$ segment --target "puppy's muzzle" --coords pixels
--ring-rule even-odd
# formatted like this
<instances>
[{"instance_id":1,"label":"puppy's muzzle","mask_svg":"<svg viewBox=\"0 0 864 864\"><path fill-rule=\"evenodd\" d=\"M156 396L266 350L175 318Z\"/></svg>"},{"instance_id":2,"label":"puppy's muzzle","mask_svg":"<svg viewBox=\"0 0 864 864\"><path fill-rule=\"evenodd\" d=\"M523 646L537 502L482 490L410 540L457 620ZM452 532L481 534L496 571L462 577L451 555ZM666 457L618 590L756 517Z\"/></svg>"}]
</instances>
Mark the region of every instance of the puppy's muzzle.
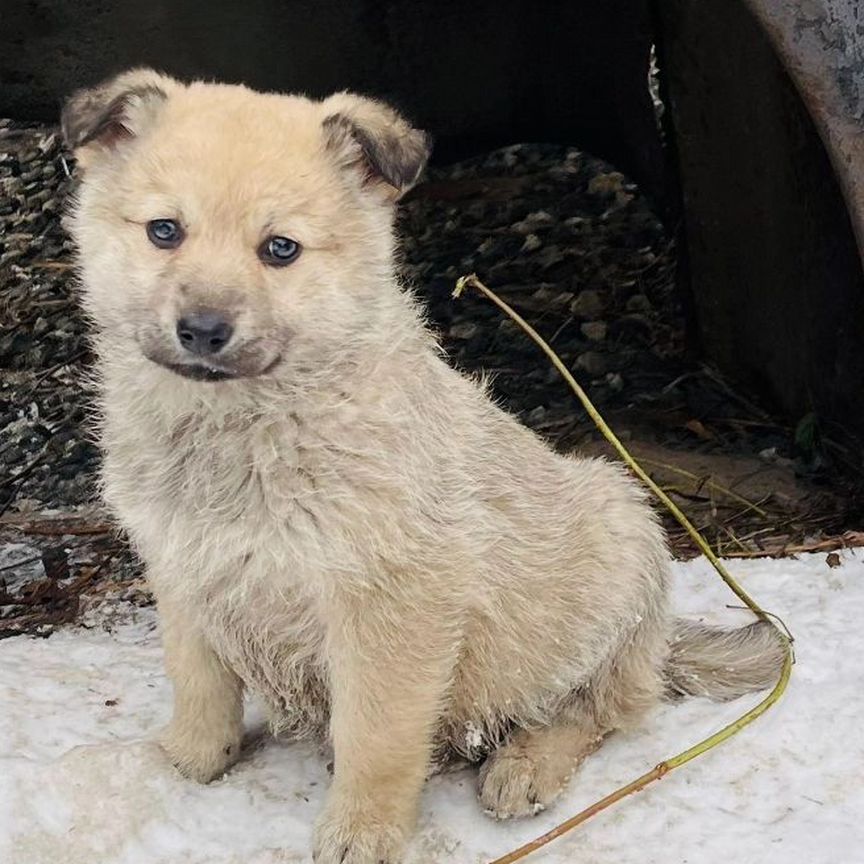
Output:
<instances>
[{"instance_id":1,"label":"puppy's muzzle","mask_svg":"<svg viewBox=\"0 0 864 864\"><path fill-rule=\"evenodd\" d=\"M290 337L286 331L276 334L251 331L244 334L235 311L217 307L194 306L178 310L173 327L165 328L157 324L144 325L135 336L145 358L185 378L200 381L224 381L230 379L258 377L270 373L282 361L282 349Z\"/></svg>"}]
</instances>

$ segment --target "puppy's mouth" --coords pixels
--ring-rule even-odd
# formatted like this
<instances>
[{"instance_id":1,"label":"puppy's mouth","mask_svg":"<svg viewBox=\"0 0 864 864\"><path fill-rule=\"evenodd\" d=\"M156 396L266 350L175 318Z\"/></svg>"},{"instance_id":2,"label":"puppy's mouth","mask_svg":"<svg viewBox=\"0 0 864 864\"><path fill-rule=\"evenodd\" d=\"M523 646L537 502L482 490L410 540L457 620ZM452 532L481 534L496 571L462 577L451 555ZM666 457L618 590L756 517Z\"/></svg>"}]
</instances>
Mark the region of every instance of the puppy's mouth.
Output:
<instances>
[{"instance_id":1,"label":"puppy's mouth","mask_svg":"<svg viewBox=\"0 0 864 864\"><path fill-rule=\"evenodd\" d=\"M144 358L178 376L192 381L210 383L256 378L267 375L283 361L283 354L275 344L268 344L261 338L251 339L228 352L205 356L177 350L174 346L165 344L158 335L145 332L136 339Z\"/></svg>"},{"instance_id":2,"label":"puppy's mouth","mask_svg":"<svg viewBox=\"0 0 864 864\"><path fill-rule=\"evenodd\" d=\"M178 375L185 378L196 381L208 381L212 382L230 380L241 377L238 373L201 364L176 364L166 363L161 365Z\"/></svg>"},{"instance_id":3,"label":"puppy's mouth","mask_svg":"<svg viewBox=\"0 0 864 864\"><path fill-rule=\"evenodd\" d=\"M145 352L147 359L179 376L193 381L204 382L217 382L260 377L272 371L282 360L281 354L276 356L263 367L246 364L238 364L230 366L198 362L180 363Z\"/></svg>"}]
</instances>

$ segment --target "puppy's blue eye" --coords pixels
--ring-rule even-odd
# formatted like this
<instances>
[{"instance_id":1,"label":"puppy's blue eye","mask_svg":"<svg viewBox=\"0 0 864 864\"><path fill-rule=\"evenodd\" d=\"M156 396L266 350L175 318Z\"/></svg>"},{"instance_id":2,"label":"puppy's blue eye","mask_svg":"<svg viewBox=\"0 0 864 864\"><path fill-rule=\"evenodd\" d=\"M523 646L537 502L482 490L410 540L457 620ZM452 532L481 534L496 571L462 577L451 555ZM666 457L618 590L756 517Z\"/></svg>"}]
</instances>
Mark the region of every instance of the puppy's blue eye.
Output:
<instances>
[{"instance_id":1,"label":"puppy's blue eye","mask_svg":"<svg viewBox=\"0 0 864 864\"><path fill-rule=\"evenodd\" d=\"M301 249L300 245L295 241L283 236L273 236L264 241L258 252L259 258L265 263L272 266L283 266L290 263L296 259L300 253Z\"/></svg>"},{"instance_id":2,"label":"puppy's blue eye","mask_svg":"<svg viewBox=\"0 0 864 864\"><path fill-rule=\"evenodd\" d=\"M180 245L184 238L184 233L180 225L175 220L167 219L156 219L147 223L146 229L149 240L156 246L160 248L169 249L175 248Z\"/></svg>"}]
</instances>

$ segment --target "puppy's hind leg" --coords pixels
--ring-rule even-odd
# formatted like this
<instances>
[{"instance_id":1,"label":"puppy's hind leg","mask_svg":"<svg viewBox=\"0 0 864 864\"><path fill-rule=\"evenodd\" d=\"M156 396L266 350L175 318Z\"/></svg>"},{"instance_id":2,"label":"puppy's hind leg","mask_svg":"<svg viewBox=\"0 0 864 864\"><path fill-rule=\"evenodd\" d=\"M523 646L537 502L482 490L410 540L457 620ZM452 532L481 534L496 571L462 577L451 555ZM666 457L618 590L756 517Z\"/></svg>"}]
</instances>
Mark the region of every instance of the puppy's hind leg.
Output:
<instances>
[{"instance_id":1,"label":"puppy's hind leg","mask_svg":"<svg viewBox=\"0 0 864 864\"><path fill-rule=\"evenodd\" d=\"M479 799L485 810L498 819L536 814L544 809L561 794L583 759L599 747L606 734L634 722L659 701L664 687L662 671L667 651L665 630L659 622L649 622L598 669L585 687L577 691L546 727L521 729L489 756L479 772Z\"/></svg>"},{"instance_id":2,"label":"puppy's hind leg","mask_svg":"<svg viewBox=\"0 0 864 864\"><path fill-rule=\"evenodd\" d=\"M519 729L503 744L489 756L480 769L479 782L479 799L485 811L497 819L533 815L544 809L559 796L584 758L598 748L602 742L604 731L597 726L590 714L581 707L574 705L563 712L550 726L533 729Z\"/></svg>"},{"instance_id":3,"label":"puppy's hind leg","mask_svg":"<svg viewBox=\"0 0 864 864\"><path fill-rule=\"evenodd\" d=\"M201 633L187 620L181 620L168 605L160 602L159 607L162 626L166 668L174 688L174 710L172 719L160 738L160 743L175 766L187 777L205 783L222 774L238 757L243 733L242 710L242 684L237 675L220 660Z\"/></svg>"}]
</instances>

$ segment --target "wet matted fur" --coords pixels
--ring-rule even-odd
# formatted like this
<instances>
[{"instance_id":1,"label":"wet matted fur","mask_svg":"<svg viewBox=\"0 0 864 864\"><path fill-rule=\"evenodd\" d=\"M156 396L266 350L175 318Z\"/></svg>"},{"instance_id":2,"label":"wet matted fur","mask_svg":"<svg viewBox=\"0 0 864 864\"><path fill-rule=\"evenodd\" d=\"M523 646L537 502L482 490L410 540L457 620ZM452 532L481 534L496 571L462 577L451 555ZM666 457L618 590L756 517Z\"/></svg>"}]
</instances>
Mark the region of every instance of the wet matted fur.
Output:
<instances>
[{"instance_id":1,"label":"wet matted fur","mask_svg":"<svg viewBox=\"0 0 864 864\"><path fill-rule=\"evenodd\" d=\"M146 69L130 72L68 100L63 128L84 172L71 220L100 374L105 497L144 559L161 616L167 669L175 688L174 716L161 741L176 767L201 782L221 774L239 754L244 687L265 697L276 727L333 743L334 781L314 836L319 864L398 862L413 826L422 782L435 761L456 755L483 762L479 794L484 807L498 817L529 814L551 803L580 761L612 730L636 721L668 690L728 698L770 683L783 654L769 627L755 626L731 634L673 620L669 611L669 559L664 537L641 488L617 464L561 456L492 402L482 385L447 366L415 300L394 274L394 202L416 181L428 155L429 139L380 102L343 92L320 101L201 82L184 84ZM230 342L215 356L192 356L178 341L177 319L203 309L232 323ZM262 261L260 250L272 235L296 240L302 252L286 267ZM147 222L171 218L184 234L172 249L148 241Z\"/></svg>"}]
</instances>

